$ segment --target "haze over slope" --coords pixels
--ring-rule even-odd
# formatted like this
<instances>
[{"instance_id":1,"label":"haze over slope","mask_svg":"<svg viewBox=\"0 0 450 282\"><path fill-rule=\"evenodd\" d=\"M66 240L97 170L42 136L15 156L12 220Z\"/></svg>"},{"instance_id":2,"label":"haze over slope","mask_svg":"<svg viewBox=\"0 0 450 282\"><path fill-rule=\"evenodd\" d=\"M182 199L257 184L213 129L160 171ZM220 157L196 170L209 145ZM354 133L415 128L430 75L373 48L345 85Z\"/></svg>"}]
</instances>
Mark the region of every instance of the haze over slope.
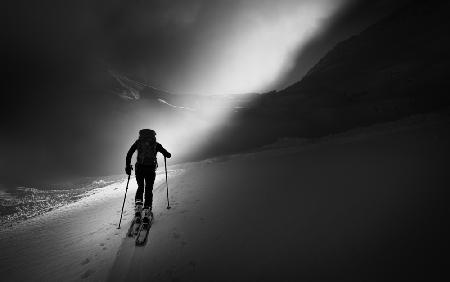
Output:
<instances>
[{"instance_id":1,"label":"haze over slope","mask_svg":"<svg viewBox=\"0 0 450 282\"><path fill-rule=\"evenodd\" d=\"M338 44L317 63L301 81L279 92L275 91L261 96L250 107L234 117L223 130L238 140L233 144L214 144L230 151L239 150L275 141L277 138L289 136L311 137L325 135L358 126L395 119L415 113L430 111L450 105L450 69L449 40L447 32L449 21L446 13L450 4L442 2L432 5L418 1L413 1L360 33Z\"/></svg>"},{"instance_id":2,"label":"haze over slope","mask_svg":"<svg viewBox=\"0 0 450 282\"><path fill-rule=\"evenodd\" d=\"M113 174L123 171L123 156L140 128L151 127L157 130L159 140L175 153L179 160L196 159L243 150L268 143L285 136L317 136L363 124L395 118L411 113L430 110L438 106L449 105L445 93L448 88L446 70L448 63L447 19L445 13L448 4L424 4L416 2L399 11L355 37L338 45L300 82L280 92L259 95L207 97L192 95L175 95L151 86L143 80L133 79L133 75L124 75L97 60L104 39L95 37L103 29L112 29L128 17L101 27L97 21L88 21L82 25L74 20L78 13L92 17L100 16L99 21L109 19L111 10L97 16L97 5L82 7L60 5L56 7L61 14L42 17L42 25L33 25L35 18L30 18L14 32L24 36L21 48L11 48L16 53L8 58L13 72L6 77L8 81L6 94L1 96L2 114L0 149L0 185L11 187L28 184L40 180L50 181L56 178ZM46 6L26 6L27 13L45 14ZM27 28L45 30L45 36L38 40ZM65 18L52 34L53 23L73 11L75 16ZM115 35L123 34L116 30L111 30L112 42L109 46L115 50ZM122 56L140 59L139 53L128 54L125 45ZM91 25L101 29L89 33L85 33ZM205 1L206 8L216 11L217 7L210 7L211 1ZM131 34L137 44L140 34ZM103 41L98 47L95 43L96 39ZM143 45L133 44L139 51ZM163 36L166 43L171 39ZM40 41L48 42L49 48ZM37 40L38 46L31 44ZM84 13L86 9L93 13Z\"/></svg>"}]
</instances>

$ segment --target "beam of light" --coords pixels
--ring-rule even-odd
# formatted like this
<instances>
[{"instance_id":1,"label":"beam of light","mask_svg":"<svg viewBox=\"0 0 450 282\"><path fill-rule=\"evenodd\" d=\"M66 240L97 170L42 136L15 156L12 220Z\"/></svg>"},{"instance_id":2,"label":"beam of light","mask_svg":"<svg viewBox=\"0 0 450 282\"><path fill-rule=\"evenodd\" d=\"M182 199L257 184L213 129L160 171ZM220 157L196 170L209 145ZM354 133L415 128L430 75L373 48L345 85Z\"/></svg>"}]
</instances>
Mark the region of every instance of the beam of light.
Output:
<instances>
[{"instance_id":1,"label":"beam of light","mask_svg":"<svg viewBox=\"0 0 450 282\"><path fill-rule=\"evenodd\" d=\"M196 87L200 92L212 94L261 92L266 90L292 67L293 58L297 52L315 33L320 31L322 20L332 16L346 1L327 0L305 1L285 1L273 2L267 1L249 1L240 14L236 15L235 21L228 34L218 36L223 38L214 44L221 50L212 50L217 59L210 61L200 60ZM204 146L214 141L220 133L220 129L229 121L236 107L245 106L248 101L239 100L238 95L230 95L225 99L213 99L214 95L209 100L198 106L200 110L201 115L192 116L186 120L180 120L172 123L170 127L161 126L162 132L161 137L183 157L189 157L201 152Z\"/></svg>"},{"instance_id":2,"label":"beam of light","mask_svg":"<svg viewBox=\"0 0 450 282\"><path fill-rule=\"evenodd\" d=\"M266 91L286 72L291 69L294 58L301 47L316 33L321 29L322 20L331 16L345 1L320 0L314 1L284 1L275 2L265 1L248 1L241 11L233 18L227 34L220 35L219 43L214 44L216 50L212 50L217 58L203 60L200 56L199 76L195 79L199 82L195 85L199 92L208 94L237 93L248 93Z\"/></svg>"},{"instance_id":3,"label":"beam of light","mask_svg":"<svg viewBox=\"0 0 450 282\"><path fill-rule=\"evenodd\" d=\"M180 101L173 101L170 103L158 98L159 103L158 107L162 107L163 111L160 113L154 110L150 110L146 107L142 107L132 118L133 122L130 122L126 133L121 136L125 136L123 152L137 137L138 131L143 128L151 128L157 131L157 140L168 150L173 154L174 158L168 161L171 163L188 160L195 158L201 153L204 146L210 143L215 134L218 134L217 129L224 125L227 121L229 116L234 110L235 106L245 104L239 97L234 98L232 97L211 98L205 97L196 103L195 108L192 106L186 106L180 94Z\"/></svg>"},{"instance_id":4,"label":"beam of light","mask_svg":"<svg viewBox=\"0 0 450 282\"><path fill-rule=\"evenodd\" d=\"M249 1L240 13L234 17L234 22L228 29L228 34L217 34L217 41L210 45L211 50L202 50L199 62L192 70L195 83L190 85L192 89L197 89L197 93L206 94L225 94L259 92L265 90L278 80L281 75L290 69L293 59L297 52L316 32L320 31L322 20L331 16L345 1L322 0L290 1L285 0L269 5L264 5L270 1ZM146 111L141 112L137 122L129 133L135 137L140 128L154 128L158 133L157 138L174 156L172 162L190 158L201 152L203 147L217 139L218 130L228 122L236 107L245 106L248 101L239 100L239 95L218 98L211 95L195 105L185 103L180 94L180 101L158 101L163 105L172 109L177 114L163 117L154 112ZM259 9L253 10L255 4ZM201 59L205 57L210 59Z\"/></svg>"}]
</instances>

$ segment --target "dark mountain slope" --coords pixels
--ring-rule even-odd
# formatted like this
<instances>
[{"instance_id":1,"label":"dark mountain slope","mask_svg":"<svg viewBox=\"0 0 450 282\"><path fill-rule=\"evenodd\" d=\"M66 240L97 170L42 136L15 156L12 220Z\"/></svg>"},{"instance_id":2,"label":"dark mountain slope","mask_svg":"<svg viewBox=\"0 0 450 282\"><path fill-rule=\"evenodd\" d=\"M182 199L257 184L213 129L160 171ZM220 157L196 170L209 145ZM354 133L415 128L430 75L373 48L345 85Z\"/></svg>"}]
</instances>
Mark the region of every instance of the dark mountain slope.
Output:
<instances>
[{"instance_id":1,"label":"dark mountain slope","mask_svg":"<svg viewBox=\"0 0 450 282\"><path fill-rule=\"evenodd\" d=\"M356 99L372 99L399 96L411 95L417 87L448 87L448 74L450 58L448 51L450 44L448 33L449 22L447 12L450 5L448 3L432 5L414 2L369 28L365 31L339 44L314 66L300 82L288 88L283 92L289 95L301 93L311 96L319 94L342 95ZM417 95L426 95L426 93L413 93Z\"/></svg>"},{"instance_id":2,"label":"dark mountain slope","mask_svg":"<svg viewBox=\"0 0 450 282\"><path fill-rule=\"evenodd\" d=\"M252 147L272 142L281 137L313 137L326 135L359 126L396 119L416 113L427 112L450 106L450 53L450 42L448 34L449 21L447 13L450 7L448 2L436 2L412 1L359 34L338 44L313 67L301 81L281 91L262 95L247 109L240 112L223 130L238 139L235 144L228 145L230 151Z\"/></svg>"}]
</instances>

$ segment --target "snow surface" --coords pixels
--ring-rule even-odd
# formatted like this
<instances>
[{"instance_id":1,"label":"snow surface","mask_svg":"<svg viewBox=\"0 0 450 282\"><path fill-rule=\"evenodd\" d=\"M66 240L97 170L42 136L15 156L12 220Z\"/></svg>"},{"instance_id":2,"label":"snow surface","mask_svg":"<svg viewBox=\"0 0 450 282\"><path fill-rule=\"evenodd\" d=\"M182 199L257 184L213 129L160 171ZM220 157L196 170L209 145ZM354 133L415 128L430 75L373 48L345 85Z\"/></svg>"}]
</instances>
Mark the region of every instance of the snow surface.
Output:
<instances>
[{"instance_id":1,"label":"snow surface","mask_svg":"<svg viewBox=\"0 0 450 282\"><path fill-rule=\"evenodd\" d=\"M87 198L31 220L10 230L0 232L0 277L6 281L215 281L386 280L409 277L424 278L445 268L433 251L441 247L448 235L441 226L448 224L445 192L450 183L448 171L450 135L448 114L426 115L315 140L282 140L275 145L245 154L229 156L169 167L169 184L172 209L166 210L164 173L159 172L155 185L154 211L155 219L146 246L136 247L133 240L126 237L127 228L132 218L132 203L136 187L135 180L131 180L121 230L116 229L123 199L125 183L121 182L103 188Z\"/></svg>"},{"instance_id":2,"label":"snow surface","mask_svg":"<svg viewBox=\"0 0 450 282\"><path fill-rule=\"evenodd\" d=\"M37 188L27 187L18 187L14 190L6 192L0 190L0 230L7 228L11 228L15 225L19 224L23 221L43 214L55 209L65 206L96 193L101 192L101 188L127 177L123 175L115 175L104 177L95 177L81 178L74 181L52 184Z\"/></svg>"}]
</instances>

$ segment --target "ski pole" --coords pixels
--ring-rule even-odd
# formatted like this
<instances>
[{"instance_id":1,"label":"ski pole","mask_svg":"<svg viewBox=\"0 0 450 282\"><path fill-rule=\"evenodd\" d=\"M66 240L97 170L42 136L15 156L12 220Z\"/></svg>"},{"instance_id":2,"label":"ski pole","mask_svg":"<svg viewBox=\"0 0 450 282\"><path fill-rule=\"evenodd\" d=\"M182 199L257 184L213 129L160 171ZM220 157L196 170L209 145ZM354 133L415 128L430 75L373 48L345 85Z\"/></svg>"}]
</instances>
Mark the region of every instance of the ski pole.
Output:
<instances>
[{"instance_id":1,"label":"ski pole","mask_svg":"<svg viewBox=\"0 0 450 282\"><path fill-rule=\"evenodd\" d=\"M167 169L166 157L164 157L165 167L166 178L167 192L167 209L170 209L171 208L169 202L169 191L168 184Z\"/></svg>"},{"instance_id":2,"label":"ski pole","mask_svg":"<svg viewBox=\"0 0 450 282\"><path fill-rule=\"evenodd\" d=\"M128 179L127 181L125 194L123 203L122 208L120 219L118 228L116 229L120 229L120 226L122 218L124 206L126 198L126 197L128 186L130 179L131 174L128 175Z\"/></svg>"}]
</instances>

